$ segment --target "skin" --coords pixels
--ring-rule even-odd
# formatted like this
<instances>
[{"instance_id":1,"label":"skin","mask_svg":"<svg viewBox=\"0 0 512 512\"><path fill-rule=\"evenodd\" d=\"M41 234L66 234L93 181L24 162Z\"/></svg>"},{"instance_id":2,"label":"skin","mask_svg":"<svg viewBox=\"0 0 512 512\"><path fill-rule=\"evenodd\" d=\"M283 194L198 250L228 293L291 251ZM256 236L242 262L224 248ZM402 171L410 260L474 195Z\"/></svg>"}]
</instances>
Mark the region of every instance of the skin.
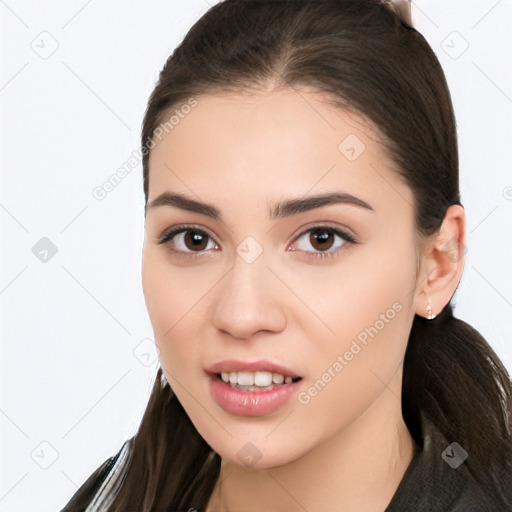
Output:
<instances>
[{"instance_id":1,"label":"skin","mask_svg":"<svg viewBox=\"0 0 512 512\"><path fill-rule=\"evenodd\" d=\"M450 206L439 233L425 241L419 238L414 226L413 196L409 188L399 179L368 120L328 106L322 94L306 88L270 90L256 94L215 93L197 97L198 105L156 144L150 155L149 203L163 192L178 192L215 206L222 213L222 221L173 207L148 208L142 264L143 290L164 374L199 433L222 458L221 474L209 504L209 511L383 511L394 494L416 448L402 418L400 397L403 358L414 315L426 316L428 302L438 314L452 297L463 270L463 257L448 257L443 248L450 239L465 245L465 216L461 206ZM294 397L276 412L255 418L228 414L211 399L204 370L212 364L229 358L251 361L263 358L294 369L302 378L300 391L307 391L350 347L353 340L397 303L401 309L306 405ZM281 200L332 191L345 191L372 205L373 211L345 204L334 204L278 220L269 219L269 209ZM199 257L187 258L195 249L180 235L166 245L157 243L162 234L183 223L210 234ZM350 233L359 243L351 244L331 232L332 242L322 246L335 256L316 260L313 255L322 251L309 230L314 222ZM348 134L355 134L367 147L355 161L349 161L337 148ZM264 251L253 263L247 263L235 249L250 234ZM236 454L249 440L262 456L252 467L245 466Z\"/></svg>"}]
</instances>

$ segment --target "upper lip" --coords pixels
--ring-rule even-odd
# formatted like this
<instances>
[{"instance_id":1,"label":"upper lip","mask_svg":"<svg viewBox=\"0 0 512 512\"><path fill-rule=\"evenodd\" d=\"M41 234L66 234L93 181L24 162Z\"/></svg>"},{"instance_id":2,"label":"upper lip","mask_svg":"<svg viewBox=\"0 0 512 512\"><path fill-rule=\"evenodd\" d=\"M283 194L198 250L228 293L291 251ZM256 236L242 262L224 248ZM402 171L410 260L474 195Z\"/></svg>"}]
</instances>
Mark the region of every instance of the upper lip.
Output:
<instances>
[{"instance_id":1,"label":"upper lip","mask_svg":"<svg viewBox=\"0 0 512 512\"><path fill-rule=\"evenodd\" d=\"M244 361L231 359L218 362L210 366L206 370L207 372L213 374L218 374L223 372L242 371L252 372L261 371L271 371L269 372L280 374L287 377L297 378L301 376L294 371L281 365L266 360Z\"/></svg>"}]
</instances>

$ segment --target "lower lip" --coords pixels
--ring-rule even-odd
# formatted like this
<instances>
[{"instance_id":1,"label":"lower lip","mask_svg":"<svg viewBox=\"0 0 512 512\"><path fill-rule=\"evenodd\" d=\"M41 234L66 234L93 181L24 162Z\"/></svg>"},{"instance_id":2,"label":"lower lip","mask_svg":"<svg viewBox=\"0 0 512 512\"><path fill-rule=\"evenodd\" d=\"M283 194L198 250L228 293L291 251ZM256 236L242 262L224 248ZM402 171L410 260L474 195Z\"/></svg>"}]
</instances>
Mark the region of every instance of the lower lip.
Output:
<instances>
[{"instance_id":1,"label":"lower lip","mask_svg":"<svg viewBox=\"0 0 512 512\"><path fill-rule=\"evenodd\" d=\"M227 412L234 415L247 416L257 416L269 414L277 410L281 407L296 393L301 381L278 386L271 390L259 391L248 391L232 387L223 381L215 375L210 375L210 392L212 397L219 406Z\"/></svg>"}]
</instances>

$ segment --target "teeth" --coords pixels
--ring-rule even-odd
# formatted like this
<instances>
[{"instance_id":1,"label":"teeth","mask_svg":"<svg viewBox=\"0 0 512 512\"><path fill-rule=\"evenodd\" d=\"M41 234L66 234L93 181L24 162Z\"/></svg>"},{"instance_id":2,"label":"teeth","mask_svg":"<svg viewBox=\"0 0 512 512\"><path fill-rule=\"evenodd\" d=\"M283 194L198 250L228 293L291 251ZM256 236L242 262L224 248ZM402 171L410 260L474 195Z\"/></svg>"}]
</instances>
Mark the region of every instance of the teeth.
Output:
<instances>
[{"instance_id":1,"label":"teeth","mask_svg":"<svg viewBox=\"0 0 512 512\"><path fill-rule=\"evenodd\" d=\"M293 378L289 376L285 377L284 375L277 373L273 373L269 371L259 371L253 372L243 371L237 372L231 371L233 372L221 372L221 379L226 383L228 383L243 386L268 387L272 387L273 384L281 385L282 384L289 384L293 382Z\"/></svg>"},{"instance_id":2,"label":"teeth","mask_svg":"<svg viewBox=\"0 0 512 512\"><path fill-rule=\"evenodd\" d=\"M254 374L251 372L242 371L238 372L238 384L244 386L250 386L254 385Z\"/></svg>"},{"instance_id":3,"label":"teeth","mask_svg":"<svg viewBox=\"0 0 512 512\"><path fill-rule=\"evenodd\" d=\"M284 381L284 376L280 374L276 373L273 373L272 375L272 379L273 383L278 384L282 384Z\"/></svg>"},{"instance_id":4,"label":"teeth","mask_svg":"<svg viewBox=\"0 0 512 512\"><path fill-rule=\"evenodd\" d=\"M266 387L271 385L272 383L272 373L267 371L257 371L254 375L254 384L257 386Z\"/></svg>"}]
</instances>

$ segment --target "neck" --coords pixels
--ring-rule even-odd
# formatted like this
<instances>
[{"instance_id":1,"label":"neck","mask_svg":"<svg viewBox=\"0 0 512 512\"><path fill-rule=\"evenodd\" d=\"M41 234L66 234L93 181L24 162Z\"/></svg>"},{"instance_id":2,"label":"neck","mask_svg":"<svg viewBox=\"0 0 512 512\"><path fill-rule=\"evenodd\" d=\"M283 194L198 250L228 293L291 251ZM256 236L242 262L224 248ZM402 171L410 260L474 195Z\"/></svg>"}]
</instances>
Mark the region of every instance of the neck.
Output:
<instances>
[{"instance_id":1,"label":"neck","mask_svg":"<svg viewBox=\"0 0 512 512\"><path fill-rule=\"evenodd\" d=\"M370 512L383 512L392 498L414 454L415 446L401 415L401 371L374 403L351 425L300 458L282 466L257 470L249 470L227 461L222 462L220 475L207 510L211 512L254 512L264 510L271 512L300 512L316 510L354 512L364 510Z\"/></svg>"}]
</instances>

